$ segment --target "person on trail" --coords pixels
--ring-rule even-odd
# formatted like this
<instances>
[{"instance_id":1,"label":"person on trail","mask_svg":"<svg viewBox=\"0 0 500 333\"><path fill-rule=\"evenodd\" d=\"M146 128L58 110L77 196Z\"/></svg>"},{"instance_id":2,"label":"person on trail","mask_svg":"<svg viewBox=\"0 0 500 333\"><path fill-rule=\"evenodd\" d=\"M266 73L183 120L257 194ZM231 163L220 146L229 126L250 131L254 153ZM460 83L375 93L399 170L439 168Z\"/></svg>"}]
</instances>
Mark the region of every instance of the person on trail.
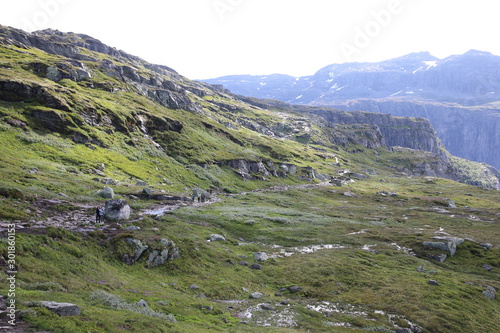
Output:
<instances>
[{"instance_id":1,"label":"person on trail","mask_svg":"<svg viewBox=\"0 0 500 333\"><path fill-rule=\"evenodd\" d=\"M99 205L96 209L96 224L101 223L102 223L103 217L104 212L101 206Z\"/></svg>"}]
</instances>

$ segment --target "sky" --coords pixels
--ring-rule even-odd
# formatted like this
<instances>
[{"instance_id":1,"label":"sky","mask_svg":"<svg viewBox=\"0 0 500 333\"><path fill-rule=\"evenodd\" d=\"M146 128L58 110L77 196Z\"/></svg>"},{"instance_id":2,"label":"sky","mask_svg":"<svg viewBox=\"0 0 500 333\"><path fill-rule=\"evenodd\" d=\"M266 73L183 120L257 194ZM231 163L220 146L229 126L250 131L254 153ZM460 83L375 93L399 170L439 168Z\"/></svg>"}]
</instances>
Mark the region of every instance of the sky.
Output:
<instances>
[{"instance_id":1,"label":"sky","mask_svg":"<svg viewBox=\"0 0 500 333\"><path fill-rule=\"evenodd\" d=\"M374 62L398 57L414 52L427 51L440 59L474 49L500 55L500 45L496 36L500 29L499 0L246 0L42 0L0 0L0 24L22 29L29 32L49 28L67 32L83 33L98 39L108 45L140 57L149 62L168 66L190 79L205 79L234 74L266 75L276 73L298 76L311 75L328 64L351 62Z\"/></svg>"}]
</instances>

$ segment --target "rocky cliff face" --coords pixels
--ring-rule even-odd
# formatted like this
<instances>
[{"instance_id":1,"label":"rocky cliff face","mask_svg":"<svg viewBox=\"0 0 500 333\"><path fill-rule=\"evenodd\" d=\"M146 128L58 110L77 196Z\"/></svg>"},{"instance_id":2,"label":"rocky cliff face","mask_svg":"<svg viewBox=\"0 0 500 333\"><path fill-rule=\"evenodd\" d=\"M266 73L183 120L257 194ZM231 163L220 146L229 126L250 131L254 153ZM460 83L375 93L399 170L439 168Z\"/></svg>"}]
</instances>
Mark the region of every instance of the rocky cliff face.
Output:
<instances>
[{"instance_id":1,"label":"rocky cliff face","mask_svg":"<svg viewBox=\"0 0 500 333\"><path fill-rule=\"evenodd\" d=\"M310 110L313 114L321 116L329 122L335 124L371 124L376 126L379 130L383 139L383 143L389 147L396 146L404 147L431 152L442 155L444 148L431 124L427 119L421 118L409 118L397 117L385 114L378 113L358 112L341 112L322 108Z\"/></svg>"},{"instance_id":2,"label":"rocky cliff face","mask_svg":"<svg viewBox=\"0 0 500 333\"><path fill-rule=\"evenodd\" d=\"M403 101L395 99L372 100L360 99L333 105L337 108L345 111L362 110L373 112L381 112L403 117L419 116L430 120L446 148L451 154L475 161L483 161L495 167L500 167L500 155L498 147L500 147L500 123L499 110L495 106L471 107L465 107L455 104L450 104L427 102Z\"/></svg>"},{"instance_id":3,"label":"rocky cliff face","mask_svg":"<svg viewBox=\"0 0 500 333\"><path fill-rule=\"evenodd\" d=\"M122 151L132 160L143 157L143 149L151 157L168 156L177 158L185 164L214 165L231 168L244 179L250 180L289 177L324 180L328 178L319 173L308 164L317 160L334 160L333 165L339 165L339 158L328 150L341 148L348 153L357 153L369 149L401 147L428 152L422 159L435 161L412 168L411 173L433 175L456 179L443 148L430 123L424 119L402 118L380 113L347 112L325 107L304 107L234 95L221 87L188 80L166 66L150 64L141 59L110 47L86 35L46 30L31 34L11 28L0 26L0 48L5 56L0 63L0 101L13 104L11 109L0 110L0 120L18 129L49 135L55 134L91 149L97 147L113 149L119 142ZM302 158L309 159L305 167L296 162Z\"/></svg>"}]
</instances>

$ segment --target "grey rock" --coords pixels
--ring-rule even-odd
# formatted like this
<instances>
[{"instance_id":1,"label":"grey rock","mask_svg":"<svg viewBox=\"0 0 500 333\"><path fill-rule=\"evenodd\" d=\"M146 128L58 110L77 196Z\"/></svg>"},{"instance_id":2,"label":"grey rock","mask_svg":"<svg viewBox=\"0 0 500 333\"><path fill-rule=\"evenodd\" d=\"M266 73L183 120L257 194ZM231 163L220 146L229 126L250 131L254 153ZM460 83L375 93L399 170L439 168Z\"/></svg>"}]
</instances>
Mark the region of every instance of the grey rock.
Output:
<instances>
[{"instance_id":1,"label":"grey rock","mask_svg":"<svg viewBox=\"0 0 500 333\"><path fill-rule=\"evenodd\" d=\"M76 305L71 303L61 303L49 301L40 301L36 303L44 307L49 310L59 315L60 316L79 316L81 311L79 306Z\"/></svg>"},{"instance_id":2,"label":"grey rock","mask_svg":"<svg viewBox=\"0 0 500 333\"><path fill-rule=\"evenodd\" d=\"M122 229L125 229L123 230L136 231L141 230L141 228L137 226L128 226Z\"/></svg>"},{"instance_id":3,"label":"grey rock","mask_svg":"<svg viewBox=\"0 0 500 333\"><path fill-rule=\"evenodd\" d=\"M143 181L140 181L140 180L136 182L136 186L146 186L148 185L147 182Z\"/></svg>"},{"instance_id":4,"label":"grey rock","mask_svg":"<svg viewBox=\"0 0 500 333\"><path fill-rule=\"evenodd\" d=\"M261 299L264 295L262 293L258 292L254 292L250 294L249 298L252 299Z\"/></svg>"},{"instance_id":5,"label":"grey rock","mask_svg":"<svg viewBox=\"0 0 500 333\"><path fill-rule=\"evenodd\" d=\"M481 243L480 245L483 249L488 250L492 249L493 247L494 246L490 243Z\"/></svg>"},{"instance_id":6,"label":"grey rock","mask_svg":"<svg viewBox=\"0 0 500 333\"><path fill-rule=\"evenodd\" d=\"M109 187L105 187L105 188L98 191L98 195L103 198L106 199L114 199L115 195L114 191L113 189Z\"/></svg>"},{"instance_id":7,"label":"grey rock","mask_svg":"<svg viewBox=\"0 0 500 333\"><path fill-rule=\"evenodd\" d=\"M193 290L198 290L199 288L200 287L195 284L191 284L193 285L190 285L188 289Z\"/></svg>"},{"instance_id":8,"label":"grey rock","mask_svg":"<svg viewBox=\"0 0 500 333\"><path fill-rule=\"evenodd\" d=\"M291 293L296 293L302 290L303 289L299 286L296 285L288 287L288 289L290 292Z\"/></svg>"},{"instance_id":9,"label":"grey rock","mask_svg":"<svg viewBox=\"0 0 500 333\"><path fill-rule=\"evenodd\" d=\"M423 242L423 245L428 247L435 248L448 252L452 257L456 252L457 246L463 243L464 239L460 238L446 237L434 237L434 239L442 240L443 241L431 242Z\"/></svg>"},{"instance_id":10,"label":"grey rock","mask_svg":"<svg viewBox=\"0 0 500 333\"><path fill-rule=\"evenodd\" d=\"M122 261L127 264L130 265L134 264L142 255L149 247L148 246L143 244L140 240L132 238L125 238L125 243L129 245L132 249L133 250L133 254L132 255L126 254L122 257Z\"/></svg>"},{"instance_id":11,"label":"grey rock","mask_svg":"<svg viewBox=\"0 0 500 333\"><path fill-rule=\"evenodd\" d=\"M490 286L487 286L487 288L484 292L483 290L483 295L490 300L495 300L496 296L496 289Z\"/></svg>"},{"instance_id":12,"label":"grey rock","mask_svg":"<svg viewBox=\"0 0 500 333\"><path fill-rule=\"evenodd\" d=\"M452 199L446 198L444 199L446 200L448 204L448 208L457 208L456 204Z\"/></svg>"},{"instance_id":13,"label":"grey rock","mask_svg":"<svg viewBox=\"0 0 500 333\"><path fill-rule=\"evenodd\" d=\"M351 191L347 191L343 193L344 196L351 197L356 197L356 194L353 192Z\"/></svg>"},{"instance_id":14,"label":"grey rock","mask_svg":"<svg viewBox=\"0 0 500 333\"><path fill-rule=\"evenodd\" d=\"M271 311L275 309L272 305L264 303L262 304L260 304L260 308L264 310Z\"/></svg>"},{"instance_id":15,"label":"grey rock","mask_svg":"<svg viewBox=\"0 0 500 333\"><path fill-rule=\"evenodd\" d=\"M211 242L220 241L224 241L227 239L223 236L218 234L211 234L210 236L210 240Z\"/></svg>"},{"instance_id":16,"label":"grey rock","mask_svg":"<svg viewBox=\"0 0 500 333\"><path fill-rule=\"evenodd\" d=\"M160 248L155 249L149 254L148 261L149 267L154 267L158 266L163 265L169 261L175 260L180 258L180 253L179 249L174 242L167 239L160 239Z\"/></svg>"},{"instance_id":17,"label":"grey rock","mask_svg":"<svg viewBox=\"0 0 500 333\"><path fill-rule=\"evenodd\" d=\"M261 264L253 263L254 264L250 265L250 269L259 270L263 269L262 268L262 265Z\"/></svg>"},{"instance_id":18,"label":"grey rock","mask_svg":"<svg viewBox=\"0 0 500 333\"><path fill-rule=\"evenodd\" d=\"M428 284L438 286L440 286L439 282L438 282L434 280L430 280L429 279Z\"/></svg>"},{"instance_id":19,"label":"grey rock","mask_svg":"<svg viewBox=\"0 0 500 333\"><path fill-rule=\"evenodd\" d=\"M111 220L125 220L130 218L131 211L130 207L125 200L118 199L116 200L112 200L106 201L105 206L105 210L104 215L106 219Z\"/></svg>"},{"instance_id":20,"label":"grey rock","mask_svg":"<svg viewBox=\"0 0 500 333\"><path fill-rule=\"evenodd\" d=\"M442 263L443 262L448 258L448 255L443 253L444 254L431 255L427 255L428 258L435 260Z\"/></svg>"},{"instance_id":21,"label":"grey rock","mask_svg":"<svg viewBox=\"0 0 500 333\"><path fill-rule=\"evenodd\" d=\"M489 271L493 270L493 267L487 264L485 264L482 266L482 270L483 269L487 271Z\"/></svg>"},{"instance_id":22,"label":"grey rock","mask_svg":"<svg viewBox=\"0 0 500 333\"><path fill-rule=\"evenodd\" d=\"M395 331L395 333L413 333L413 331L409 328L397 328Z\"/></svg>"},{"instance_id":23,"label":"grey rock","mask_svg":"<svg viewBox=\"0 0 500 333\"><path fill-rule=\"evenodd\" d=\"M418 272L425 272L425 268L424 270L423 266L419 266L417 269Z\"/></svg>"},{"instance_id":24,"label":"grey rock","mask_svg":"<svg viewBox=\"0 0 500 333\"><path fill-rule=\"evenodd\" d=\"M244 266L248 266L248 262L244 261L240 261L239 264L239 265Z\"/></svg>"},{"instance_id":25,"label":"grey rock","mask_svg":"<svg viewBox=\"0 0 500 333\"><path fill-rule=\"evenodd\" d=\"M142 299L136 303L136 305L142 308L149 308L149 306L147 302L144 300Z\"/></svg>"},{"instance_id":26,"label":"grey rock","mask_svg":"<svg viewBox=\"0 0 500 333\"><path fill-rule=\"evenodd\" d=\"M153 193L153 191L149 188L147 187L143 189L142 194L144 196L148 197L152 195Z\"/></svg>"},{"instance_id":27,"label":"grey rock","mask_svg":"<svg viewBox=\"0 0 500 333\"><path fill-rule=\"evenodd\" d=\"M255 260L257 260L259 262L263 262L269 259L268 255L264 252L258 252L253 254Z\"/></svg>"}]
</instances>

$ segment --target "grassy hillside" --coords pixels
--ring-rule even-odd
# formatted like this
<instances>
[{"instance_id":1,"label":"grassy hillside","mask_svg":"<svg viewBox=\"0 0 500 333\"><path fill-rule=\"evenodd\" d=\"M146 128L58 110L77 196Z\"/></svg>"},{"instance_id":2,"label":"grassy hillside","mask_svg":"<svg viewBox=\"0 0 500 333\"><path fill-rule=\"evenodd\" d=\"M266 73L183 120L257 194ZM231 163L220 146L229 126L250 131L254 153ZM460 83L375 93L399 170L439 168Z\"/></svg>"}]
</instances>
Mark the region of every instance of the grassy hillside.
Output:
<instances>
[{"instance_id":1,"label":"grassy hillside","mask_svg":"<svg viewBox=\"0 0 500 333\"><path fill-rule=\"evenodd\" d=\"M416 175L415 166L442 167L443 161L433 153L400 148L391 150L379 143L374 126L354 124L327 125L324 120L269 101L245 101L220 88L188 80L167 67L155 66L119 51L97 52L99 44L88 36L42 32L36 37L46 42L45 51L27 44L36 36L15 37L11 30L0 26L0 263L5 273L0 274L0 295L9 295L9 276L16 275L15 298L17 311L16 326L8 326L0 297L1 329L47 332L401 332L495 332L500 330L499 299L490 300L483 292L500 289L499 191L439 178ZM130 219L93 225L95 207L106 202L97 191L110 186L118 199L125 199L131 207ZM487 187L493 181L483 165L450 157L458 177ZM80 316L60 316L43 307L39 301L69 302L80 306ZM453 256L423 243L447 241L435 237L462 238ZM9 266L9 224L15 224L15 274ZM206 203L188 200L194 192L213 193ZM168 252L168 262L153 265L155 255ZM148 306L136 305L143 299Z\"/></svg>"}]
</instances>

